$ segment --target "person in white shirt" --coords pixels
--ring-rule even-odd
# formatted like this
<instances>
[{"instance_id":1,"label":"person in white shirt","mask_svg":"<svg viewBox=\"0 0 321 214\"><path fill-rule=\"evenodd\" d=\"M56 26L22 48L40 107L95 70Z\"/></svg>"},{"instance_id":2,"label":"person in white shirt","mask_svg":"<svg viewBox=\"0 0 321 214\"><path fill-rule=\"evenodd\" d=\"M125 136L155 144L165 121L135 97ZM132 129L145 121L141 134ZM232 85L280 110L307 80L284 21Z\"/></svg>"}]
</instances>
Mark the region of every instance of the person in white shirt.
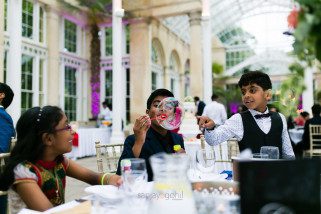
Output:
<instances>
[{"instance_id":1,"label":"person in white shirt","mask_svg":"<svg viewBox=\"0 0 321 214\"><path fill-rule=\"evenodd\" d=\"M217 102L218 97L214 92L211 98L212 100L212 102L211 103L205 106L202 116L206 116L213 120L218 125L222 125L227 119L227 115L226 110L223 104Z\"/></svg>"},{"instance_id":2,"label":"person in white shirt","mask_svg":"<svg viewBox=\"0 0 321 214\"><path fill-rule=\"evenodd\" d=\"M253 153L259 153L262 146L278 146L280 153L280 157L286 159L293 159L295 156L292 148L287 130L287 123L283 114L276 112L271 112L267 107L267 102L271 99L272 95L271 91L272 87L271 81L268 75L259 71L253 71L242 75L242 76L238 83L242 93L242 99L243 103L249 110L244 112L235 114L222 125L218 126L216 122L206 116L199 116L199 124L200 128L205 128L205 138L208 144L212 145L216 145L234 137L239 141L240 152L247 148L251 149Z\"/></svg>"},{"instance_id":3,"label":"person in white shirt","mask_svg":"<svg viewBox=\"0 0 321 214\"><path fill-rule=\"evenodd\" d=\"M112 123L112 112L109 108L106 101L102 102L103 109L101 111L99 115L99 119L102 120L102 125L105 125L110 126ZM105 122L106 124L103 123Z\"/></svg>"}]
</instances>

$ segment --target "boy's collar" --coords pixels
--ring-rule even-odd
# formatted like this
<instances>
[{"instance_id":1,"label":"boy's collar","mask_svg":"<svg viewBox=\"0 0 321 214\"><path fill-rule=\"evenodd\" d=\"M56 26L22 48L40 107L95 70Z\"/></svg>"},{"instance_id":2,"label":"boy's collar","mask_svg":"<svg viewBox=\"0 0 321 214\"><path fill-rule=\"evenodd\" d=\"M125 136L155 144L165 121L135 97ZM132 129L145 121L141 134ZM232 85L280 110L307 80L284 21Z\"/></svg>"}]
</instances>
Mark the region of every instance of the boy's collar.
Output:
<instances>
[{"instance_id":1,"label":"boy's collar","mask_svg":"<svg viewBox=\"0 0 321 214\"><path fill-rule=\"evenodd\" d=\"M265 114L269 112L268 108L266 108L266 109L263 113L252 109L249 109L250 113L254 116L255 115L261 114Z\"/></svg>"},{"instance_id":2,"label":"boy's collar","mask_svg":"<svg viewBox=\"0 0 321 214\"><path fill-rule=\"evenodd\" d=\"M1 105L0 103L0 108L5 108Z\"/></svg>"}]
</instances>

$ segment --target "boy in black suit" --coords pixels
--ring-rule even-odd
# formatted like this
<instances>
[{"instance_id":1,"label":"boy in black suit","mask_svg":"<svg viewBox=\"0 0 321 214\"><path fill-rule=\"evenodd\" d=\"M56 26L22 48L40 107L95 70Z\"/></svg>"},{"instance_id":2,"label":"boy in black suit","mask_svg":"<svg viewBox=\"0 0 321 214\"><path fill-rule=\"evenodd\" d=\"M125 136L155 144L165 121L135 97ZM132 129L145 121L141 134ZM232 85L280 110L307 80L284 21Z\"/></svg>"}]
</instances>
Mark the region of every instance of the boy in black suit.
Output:
<instances>
[{"instance_id":1,"label":"boy in black suit","mask_svg":"<svg viewBox=\"0 0 321 214\"><path fill-rule=\"evenodd\" d=\"M259 71L254 71L243 74L238 83L238 85L241 90L243 103L248 109L247 111L235 114L222 125L216 126L215 122L209 118L204 116L198 117L200 119L199 124L201 128L205 128L205 140L211 145L216 145L234 137L239 141L239 147L241 151L247 148L251 149L253 153L259 153L262 146L275 146L279 148L280 156L282 158L289 158L291 159L295 157L292 148L287 130L287 123L283 114L276 112L270 112L267 106L268 101L271 99L272 95L271 91L272 87L271 81L268 75Z\"/></svg>"}]
</instances>

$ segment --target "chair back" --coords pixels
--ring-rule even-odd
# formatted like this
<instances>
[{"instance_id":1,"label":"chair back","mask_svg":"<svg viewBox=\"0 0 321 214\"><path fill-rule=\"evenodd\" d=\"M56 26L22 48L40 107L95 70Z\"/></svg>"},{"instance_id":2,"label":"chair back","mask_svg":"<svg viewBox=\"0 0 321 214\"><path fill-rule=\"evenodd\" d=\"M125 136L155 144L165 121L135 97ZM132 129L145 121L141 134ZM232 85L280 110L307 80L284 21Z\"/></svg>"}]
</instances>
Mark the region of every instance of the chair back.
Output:
<instances>
[{"instance_id":1,"label":"chair back","mask_svg":"<svg viewBox=\"0 0 321 214\"><path fill-rule=\"evenodd\" d=\"M227 144L218 144L219 150L218 154L216 158L216 162L225 162L230 163L232 162L232 158L233 156L237 156L239 153L239 149L238 142L236 138L232 138L228 140L227 139ZM223 151L227 149L227 153L226 153Z\"/></svg>"},{"instance_id":2,"label":"chair back","mask_svg":"<svg viewBox=\"0 0 321 214\"><path fill-rule=\"evenodd\" d=\"M11 152L16 144L17 140L16 138L12 137L11 140L9 150Z\"/></svg>"},{"instance_id":3,"label":"chair back","mask_svg":"<svg viewBox=\"0 0 321 214\"><path fill-rule=\"evenodd\" d=\"M309 127L310 147L308 153L311 156L321 156L321 125L314 125L310 124Z\"/></svg>"},{"instance_id":4,"label":"chair back","mask_svg":"<svg viewBox=\"0 0 321 214\"><path fill-rule=\"evenodd\" d=\"M10 153L0 153L0 174L4 172L3 171L5 166L6 159L10 156ZM5 195L7 195L7 191L0 191L0 196Z\"/></svg>"},{"instance_id":5,"label":"chair back","mask_svg":"<svg viewBox=\"0 0 321 214\"><path fill-rule=\"evenodd\" d=\"M237 156L239 154L239 150L238 141L235 139L237 138L232 138L228 140L227 141L226 143L222 143L216 146L214 146L216 160L216 167L218 171L227 170L232 170L232 158L233 156Z\"/></svg>"},{"instance_id":6,"label":"chair back","mask_svg":"<svg viewBox=\"0 0 321 214\"><path fill-rule=\"evenodd\" d=\"M113 173L117 171L118 163L118 161L123 151L124 144L102 144L98 141L99 142L95 142L96 146L96 155L98 171L100 173L104 173L106 172ZM105 163L104 165L104 161L105 159Z\"/></svg>"}]
</instances>

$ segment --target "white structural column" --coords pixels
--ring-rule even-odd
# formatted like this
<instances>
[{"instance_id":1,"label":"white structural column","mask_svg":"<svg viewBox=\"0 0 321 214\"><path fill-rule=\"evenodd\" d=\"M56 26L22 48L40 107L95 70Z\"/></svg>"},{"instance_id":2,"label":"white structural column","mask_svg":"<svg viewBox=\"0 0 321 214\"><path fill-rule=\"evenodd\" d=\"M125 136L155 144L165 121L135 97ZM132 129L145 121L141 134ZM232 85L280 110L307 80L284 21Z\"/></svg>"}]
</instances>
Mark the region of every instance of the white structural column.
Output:
<instances>
[{"instance_id":1,"label":"white structural column","mask_svg":"<svg viewBox=\"0 0 321 214\"><path fill-rule=\"evenodd\" d=\"M130 78L131 100L130 104L131 114L131 123L134 123L137 118L145 112L146 108L146 101L149 96L151 92L151 54L151 45L152 39L151 28L149 20L143 20L130 24L130 64L131 68L130 73Z\"/></svg>"},{"instance_id":2,"label":"white structural column","mask_svg":"<svg viewBox=\"0 0 321 214\"><path fill-rule=\"evenodd\" d=\"M8 56L8 63L7 82L14 92L14 98L8 110L8 111L12 118L15 125L21 114L21 61L22 53L21 49L22 39L22 0L9 0L8 3L8 27L10 37L9 42L10 46Z\"/></svg>"},{"instance_id":3,"label":"white structural column","mask_svg":"<svg viewBox=\"0 0 321 214\"><path fill-rule=\"evenodd\" d=\"M198 96L202 98L203 96L203 92L202 88L204 87L208 87L210 86L203 85L203 79L202 58L203 60L202 53L202 47L201 36L202 32L201 25L201 12L194 12L190 14L189 13L190 23L190 33L191 37L190 42L190 67L191 73L190 71L191 83L191 96Z\"/></svg>"},{"instance_id":4,"label":"white structural column","mask_svg":"<svg viewBox=\"0 0 321 214\"><path fill-rule=\"evenodd\" d=\"M304 80L306 88L303 93L302 98L303 106L303 110L306 111L310 112L311 116L312 115L311 108L313 104L313 72L315 68L315 66L311 67L309 67L305 70L304 75Z\"/></svg>"},{"instance_id":5,"label":"white structural column","mask_svg":"<svg viewBox=\"0 0 321 214\"><path fill-rule=\"evenodd\" d=\"M113 10L112 27L113 31L112 34L112 38L113 49L112 47L113 55L113 87L112 94L113 100L112 104L113 108L112 107L113 113L113 121L111 141L113 143L122 143L124 140L124 134L122 131L122 112L123 106L120 106L123 104L122 99L123 99L122 88L125 81L122 78L122 71L123 73L122 64L122 23L122 18L124 14L124 10L122 8L122 0L113 0Z\"/></svg>"},{"instance_id":6,"label":"white structural column","mask_svg":"<svg viewBox=\"0 0 321 214\"><path fill-rule=\"evenodd\" d=\"M203 99L206 103L210 103L212 94L212 58L211 53L212 49L211 28L210 17L209 0L203 0L202 22L203 34L202 40L203 54Z\"/></svg>"},{"instance_id":7,"label":"white structural column","mask_svg":"<svg viewBox=\"0 0 321 214\"><path fill-rule=\"evenodd\" d=\"M127 83L126 74L126 70L124 66L122 66L121 69L122 79L123 81L121 87L122 85L121 94L122 92L121 99L121 108L122 114L121 112L122 118L124 128L126 124L126 91ZM126 34L125 25L121 24L122 46L121 51L123 57L126 53ZM122 63L122 60L121 61Z\"/></svg>"},{"instance_id":8,"label":"white structural column","mask_svg":"<svg viewBox=\"0 0 321 214\"><path fill-rule=\"evenodd\" d=\"M48 52L47 66L48 76L46 84L47 86L47 90L48 102L47 104L52 105L59 105L60 102L61 106L64 102L64 66L63 63L59 64L60 61L59 56L59 46L57 43L59 37L60 39L59 31L60 33L59 26L59 16L53 7L47 5L46 9L47 17L46 32ZM59 98L59 92L60 94L60 101ZM61 90L57 90L58 87ZM63 71L62 73L58 71Z\"/></svg>"}]
</instances>

